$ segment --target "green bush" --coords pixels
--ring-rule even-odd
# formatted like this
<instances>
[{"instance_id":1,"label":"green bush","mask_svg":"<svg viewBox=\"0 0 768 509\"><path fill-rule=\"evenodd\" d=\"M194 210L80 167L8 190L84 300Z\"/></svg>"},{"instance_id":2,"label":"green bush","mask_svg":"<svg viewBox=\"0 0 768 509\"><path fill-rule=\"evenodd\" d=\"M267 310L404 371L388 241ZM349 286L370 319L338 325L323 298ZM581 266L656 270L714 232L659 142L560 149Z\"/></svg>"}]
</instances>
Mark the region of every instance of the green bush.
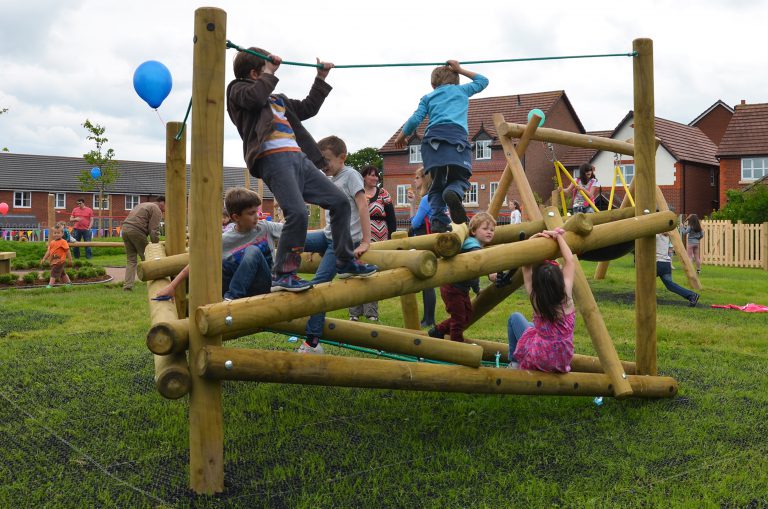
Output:
<instances>
[{"instance_id":1,"label":"green bush","mask_svg":"<svg viewBox=\"0 0 768 509\"><path fill-rule=\"evenodd\" d=\"M95 275L98 276L103 276L107 274L106 269L102 267L96 267L94 268L95 272Z\"/></svg>"},{"instance_id":2,"label":"green bush","mask_svg":"<svg viewBox=\"0 0 768 509\"><path fill-rule=\"evenodd\" d=\"M746 191L731 190L727 191L727 205L718 211L713 212L711 219L718 220L729 220L735 222L740 221L750 224L756 224L768 222L768 185L758 185Z\"/></svg>"},{"instance_id":3,"label":"green bush","mask_svg":"<svg viewBox=\"0 0 768 509\"><path fill-rule=\"evenodd\" d=\"M32 271L22 276L22 280L27 284L33 284L37 281L38 277L38 273L36 271Z\"/></svg>"},{"instance_id":4,"label":"green bush","mask_svg":"<svg viewBox=\"0 0 768 509\"><path fill-rule=\"evenodd\" d=\"M42 280L47 281L50 279L50 271L46 271L43 271L40 277Z\"/></svg>"},{"instance_id":5,"label":"green bush","mask_svg":"<svg viewBox=\"0 0 768 509\"><path fill-rule=\"evenodd\" d=\"M4 274L0 275L0 284L11 284L16 283L14 282L18 280L18 276L15 274Z\"/></svg>"}]
</instances>

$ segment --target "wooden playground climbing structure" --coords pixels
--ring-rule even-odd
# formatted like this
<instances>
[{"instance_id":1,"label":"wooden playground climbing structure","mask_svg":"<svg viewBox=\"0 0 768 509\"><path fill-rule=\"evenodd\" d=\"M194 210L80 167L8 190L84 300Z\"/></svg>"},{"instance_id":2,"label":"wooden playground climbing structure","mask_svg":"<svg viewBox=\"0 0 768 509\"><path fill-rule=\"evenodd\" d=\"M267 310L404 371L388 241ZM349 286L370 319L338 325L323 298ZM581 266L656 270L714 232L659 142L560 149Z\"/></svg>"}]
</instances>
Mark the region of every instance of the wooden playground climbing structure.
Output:
<instances>
[{"instance_id":1,"label":"wooden playground climbing structure","mask_svg":"<svg viewBox=\"0 0 768 509\"><path fill-rule=\"evenodd\" d=\"M677 381L657 374L656 337L655 233L676 229L676 217L656 195L652 40L639 38L633 42L635 137L633 143L537 127L541 119L534 114L526 126L506 123L500 114L493 119L507 164L488 211L496 217L510 185L515 184L531 221L497 228L493 244L483 250L460 254L461 245L467 234L465 225L454 225L453 232L375 243L362 260L380 265L380 272L369 278L331 281L299 294L281 292L222 302L221 228L226 27L226 12L215 8L199 8L195 14L194 38L189 235L189 251L186 255L186 134L176 139L182 123L167 124L166 244L149 245L139 276L147 281L151 326L146 342L155 356L155 379L159 392L170 399L189 395L190 486L196 493L216 493L224 490L224 449L221 380L230 380L470 393L596 396L662 398L676 395ZM583 271L578 264L573 296L598 356L575 355L570 373L559 374L481 366L483 361L508 356L506 343L476 340L458 343L432 338L419 330L415 295L416 291L558 257L560 251L550 239L528 239L533 233L562 226L567 230L565 238L576 255L634 240L636 259L636 343L634 363L620 360ZM520 161L530 140L606 150L635 157L637 171L634 182L635 206L626 203L613 211L563 218L554 206L540 212ZM266 329L302 335L309 314L395 297L401 297L405 328L326 319L323 338L440 362L434 363L297 354L292 352L227 348L222 342ZM518 270L507 287L486 287L473 302L473 324L523 284ZM181 284L174 303L150 300L187 262L190 266L188 299ZM302 271L311 271L309 256Z\"/></svg>"}]
</instances>

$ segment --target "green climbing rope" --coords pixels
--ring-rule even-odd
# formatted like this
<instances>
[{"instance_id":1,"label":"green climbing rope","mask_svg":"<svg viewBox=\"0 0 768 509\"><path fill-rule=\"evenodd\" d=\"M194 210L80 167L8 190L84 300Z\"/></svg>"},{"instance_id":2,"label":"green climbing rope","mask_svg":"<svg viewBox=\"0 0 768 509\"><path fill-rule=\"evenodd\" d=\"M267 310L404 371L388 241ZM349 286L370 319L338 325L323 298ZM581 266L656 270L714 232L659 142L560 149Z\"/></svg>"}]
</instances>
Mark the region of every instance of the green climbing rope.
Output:
<instances>
[{"instance_id":1,"label":"green climbing rope","mask_svg":"<svg viewBox=\"0 0 768 509\"><path fill-rule=\"evenodd\" d=\"M187 121L191 110L192 104L192 98L190 98L189 104L183 121L181 126L178 132L175 137L176 142L181 140L181 138L182 134L186 126Z\"/></svg>"},{"instance_id":2,"label":"green climbing rope","mask_svg":"<svg viewBox=\"0 0 768 509\"><path fill-rule=\"evenodd\" d=\"M589 58L622 57L633 57L638 55L636 51L625 53L594 54L540 57L505 59L461 61L461 65L496 63L555 60ZM445 62L419 62L415 63L368 64L356 64L334 65L334 69L343 68L362 68L385 67L401 67L434 66L445 65ZM264 59L269 59L269 56L239 46L228 40L226 44L227 48L231 48L257 56ZM322 64L301 63L283 60L282 64L288 65L319 68Z\"/></svg>"}]
</instances>

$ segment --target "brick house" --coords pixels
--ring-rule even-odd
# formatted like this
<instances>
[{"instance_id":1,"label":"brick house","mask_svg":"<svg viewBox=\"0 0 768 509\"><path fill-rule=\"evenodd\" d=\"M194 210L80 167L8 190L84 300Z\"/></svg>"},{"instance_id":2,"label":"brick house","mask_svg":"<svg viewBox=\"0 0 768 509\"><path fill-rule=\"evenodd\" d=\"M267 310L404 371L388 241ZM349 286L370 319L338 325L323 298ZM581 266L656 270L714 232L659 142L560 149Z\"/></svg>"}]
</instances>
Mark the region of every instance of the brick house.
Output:
<instances>
[{"instance_id":1,"label":"brick house","mask_svg":"<svg viewBox=\"0 0 768 509\"><path fill-rule=\"evenodd\" d=\"M702 217L709 214L719 207L719 163L716 157L717 146L701 127L684 124L656 117L655 122L656 136L661 142L656 154L656 180L671 210L684 214L695 213ZM596 175L602 186L603 191L609 191L614 178L614 171L616 164L615 154L602 151L597 151L591 161L596 168ZM624 140L634 137L633 111L630 111L613 131L610 138ZM618 160L618 164L628 185L634 177L635 163L631 156L621 155ZM621 184L617 180L617 195L623 197L624 193ZM716 136L713 121L712 125L706 126L710 135Z\"/></svg>"},{"instance_id":2,"label":"brick house","mask_svg":"<svg viewBox=\"0 0 768 509\"><path fill-rule=\"evenodd\" d=\"M0 201L9 204L9 210L6 216L0 216L0 228L47 228L48 214L48 194L54 194L56 219L67 221L79 198L85 199L86 205L94 209L94 216L98 216L99 203L98 192L81 192L78 176L83 171L91 168L83 158L0 153ZM103 205L104 227L114 227L119 225L133 207L142 202L149 201L165 193L165 163L159 163L122 160L118 162L121 175L105 195ZM224 189L244 184L245 168L224 167ZM272 213L272 195L265 187L264 212ZM256 189L256 179L251 179L252 186ZM189 164L187 168L189 181Z\"/></svg>"},{"instance_id":3,"label":"brick house","mask_svg":"<svg viewBox=\"0 0 768 509\"><path fill-rule=\"evenodd\" d=\"M701 114L689 123L690 126L697 127L702 130L707 137L714 143L719 146L734 113L734 109L721 100L718 100Z\"/></svg>"},{"instance_id":4,"label":"brick house","mask_svg":"<svg viewBox=\"0 0 768 509\"><path fill-rule=\"evenodd\" d=\"M717 151L717 156L720 160L719 177L719 201L723 206L727 203L726 191L730 189L743 189L768 174L768 103L756 104L747 104L743 100L735 109L733 116L725 131Z\"/></svg>"},{"instance_id":5,"label":"brick house","mask_svg":"<svg viewBox=\"0 0 768 509\"><path fill-rule=\"evenodd\" d=\"M492 119L492 114L501 113L507 122L526 124L528 112L536 107L546 113L545 126L584 134L585 130L564 91L545 92L470 99L468 117L469 138L473 151L473 172L470 189L465 196L465 206L469 214L487 209L506 163ZM397 149L393 143L399 131L395 132L379 150L383 158L384 186L394 199L399 221L407 220L409 207L406 196L416 169L421 165L420 145L427 123L425 119L410 139L405 149ZM532 189L545 201L549 199L553 186L554 171L545 144L533 140L528 146L523 161ZM554 145L555 153L571 165L586 161L585 159L575 163L576 159L565 155L572 152L570 147ZM513 187L507 198L520 199L517 190ZM501 214L509 215L510 209L505 207Z\"/></svg>"}]
</instances>

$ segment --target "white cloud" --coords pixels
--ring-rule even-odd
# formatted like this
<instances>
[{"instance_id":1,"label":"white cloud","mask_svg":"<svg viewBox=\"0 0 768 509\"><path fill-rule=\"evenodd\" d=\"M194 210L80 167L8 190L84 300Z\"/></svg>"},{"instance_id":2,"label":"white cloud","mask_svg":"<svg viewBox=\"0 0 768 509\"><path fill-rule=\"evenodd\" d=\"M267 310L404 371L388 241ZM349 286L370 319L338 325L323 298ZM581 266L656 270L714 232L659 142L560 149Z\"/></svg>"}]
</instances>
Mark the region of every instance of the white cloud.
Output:
<instances>
[{"instance_id":1,"label":"white cloud","mask_svg":"<svg viewBox=\"0 0 768 509\"><path fill-rule=\"evenodd\" d=\"M329 5L301 0L271 9L264 3L223 0L218 4L227 12L227 37L241 46L259 45L291 61L313 62L316 56L339 64L431 62L454 58L465 61L557 55L630 52L633 38L650 36L654 41L657 115L686 124L719 98L728 103L767 101L764 85L768 78L763 39L768 1L650 1L630 6L613 1L573 2L562 0L525 4L489 0L480 4L434 3L393 0L382 6L374 3L344 0ZM122 159L163 161L165 130L158 116L133 92L132 73L144 60L157 59L169 68L175 81L172 92L158 111L164 120L182 120L191 94L194 4L181 0L119 2L87 0L65 2L34 0L3 2L0 23L0 106L10 110L0 117L0 145L20 153L78 156L89 148L81 124L86 118L106 126L111 146ZM306 124L317 138L334 133L346 139L351 150L383 144L416 107L419 97L429 91L429 67L334 69L328 80L335 87L318 116ZM480 65L471 67L491 78L484 97L551 90L565 90L587 130L613 128L632 106L632 59L612 58ZM293 97L304 97L311 83L314 69L284 65L279 71L279 90ZM225 165L242 165L242 147L236 131L225 116ZM227 52L227 80L231 77L233 50Z\"/></svg>"}]
</instances>

